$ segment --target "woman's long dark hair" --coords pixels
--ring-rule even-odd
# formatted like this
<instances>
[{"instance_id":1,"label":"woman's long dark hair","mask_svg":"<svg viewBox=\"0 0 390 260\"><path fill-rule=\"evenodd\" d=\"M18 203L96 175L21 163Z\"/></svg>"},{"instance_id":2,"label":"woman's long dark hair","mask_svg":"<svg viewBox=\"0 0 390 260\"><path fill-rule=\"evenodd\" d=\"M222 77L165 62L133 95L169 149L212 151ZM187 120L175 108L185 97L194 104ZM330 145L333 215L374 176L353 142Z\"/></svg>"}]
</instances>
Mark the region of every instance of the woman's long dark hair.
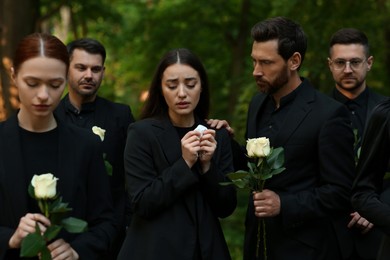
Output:
<instances>
[{"instance_id":1,"label":"woman's long dark hair","mask_svg":"<svg viewBox=\"0 0 390 260\"><path fill-rule=\"evenodd\" d=\"M208 117L210 104L209 95L209 88L207 75L203 65L199 58L189 50L184 48L177 49L174 49L168 52L163 56L158 65L152 80L149 90L148 97L141 112L140 119L155 117L159 118L167 116L168 112L168 106L162 93L162 77L166 68L174 64L179 64L188 65L198 72L201 82L202 92L201 90L200 99L193 113L201 119L204 119Z\"/></svg>"}]
</instances>

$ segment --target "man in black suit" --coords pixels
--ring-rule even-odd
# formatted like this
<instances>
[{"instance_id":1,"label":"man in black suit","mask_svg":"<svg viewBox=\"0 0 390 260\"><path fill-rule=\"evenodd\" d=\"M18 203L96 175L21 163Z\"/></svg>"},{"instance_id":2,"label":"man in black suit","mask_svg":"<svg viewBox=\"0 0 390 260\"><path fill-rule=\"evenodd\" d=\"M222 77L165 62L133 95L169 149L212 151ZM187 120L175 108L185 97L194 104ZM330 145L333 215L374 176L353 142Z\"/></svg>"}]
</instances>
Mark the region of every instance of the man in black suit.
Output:
<instances>
[{"instance_id":1,"label":"man in black suit","mask_svg":"<svg viewBox=\"0 0 390 260\"><path fill-rule=\"evenodd\" d=\"M251 32L253 43L251 56L253 61L253 75L261 93L254 96L249 106L247 122L246 138L268 137L272 147L285 147L285 171L267 180L263 191L251 194L245 223L246 229L243 259L263 259L263 242L262 238L259 246L260 252L258 258L255 255L259 218L265 218L266 239L268 259L341 259L341 253L337 245L336 232L345 221L343 218L350 206L349 199L354 173L354 165L353 148L354 138L347 109L342 104L315 90L308 80L299 76L299 70L303 61L307 45L306 37L301 27L296 23L286 18L276 17L260 22L253 27Z\"/></svg>"},{"instance_id":2,"label":"man in black suit","mask_svg":"<svg viewBox=\"0 0 390 260\"><path fill-rule=\"evenodd\" d=\"M380 102L386 99L386 97L375 92L367 86L366 80L366 76L373 64L374 58L370 53L368 39L364 33L354 28L342 28L333 34L330 41L328 63L331 72L335 83L332 93L332 97L346 106L350 112L353 130L355 129L356 138L355 147L356 159L358 158L361 141L366 123L372 109ZM370 224L356 212L350 213L351 219L347 227L352 230L347 234L353 237L340 239L341 246L343 250L344 259L362 260L375 260L380 244L382 233Z\"/></svg>"},{"instance_id":3,"label":"man in black suit","mask_svg":"<svg viewBox=\"0 0 390 260\"><path fill-rule=\"evenodd\" d=\"M106 52L104 46L99 42L93 39L83 38L85 39L79 39L68 44L68 50L70 57L70 65L68 79L69 84L68 93L61 101L56 111L56 116L63 121L91 130L95 126L102 128L105 132L102 147L104 153L103 155L112 167L112 172L109 173L111 189L114 201L116 224L119 230L119 235L116 241L113 241L113 246L110 258L115 259L123 241L129 217L127 210L125 210L126 200L123 154L127 135L127 129L130 123L134 122L134 118L132 114L129 106L122 104L112 102L97 95L98 90L101 84L104 75Z\"/></svg>"},{"instance_id":4,"label":"man in black suit","mask_svg":"<svg viewBox=\"0 0 390 260\"><path fill-rule=\"evenodd\" d=\"M359 141L362 136L366 121L371 111L379 102L384 101L386 97L375 92L367 86L366 79L367 74L373 65L374 59L370 53L368 39L364 33L354 28L343 28L334 33L331 38L328 61L329 68L335 82L335 86L332 93L332 97L338 101L346 105L349 110L351 115L353 128L357 130L357 135Z\"/></svg>"}]
</instances>

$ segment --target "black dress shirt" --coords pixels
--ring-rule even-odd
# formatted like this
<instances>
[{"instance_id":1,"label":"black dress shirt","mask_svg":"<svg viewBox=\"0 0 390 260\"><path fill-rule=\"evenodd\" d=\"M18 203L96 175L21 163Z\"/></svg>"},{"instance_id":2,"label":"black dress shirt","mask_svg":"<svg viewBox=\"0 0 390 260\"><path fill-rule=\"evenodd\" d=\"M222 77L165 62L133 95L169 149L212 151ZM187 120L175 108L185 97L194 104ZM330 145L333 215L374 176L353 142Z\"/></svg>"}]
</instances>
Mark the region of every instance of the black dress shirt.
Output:
<instances>
[{"instance_id":1,"label":"black dress shirt","mask_svg":"<svg viewBox=\"0 0 390 260\"><path fill-rule=\"evenodd\" d=\"M274 99L269 95L266 100L261 110L258 114L259 116L258 121L257 136L262 137L266 137L272 140L279 131L284 122L290 108L299 90L299 87L293 91L289 94L281 98L279 108L277 108Z\"/></svg>"},{"instance_id":2,"label":"black dress shirt","mask_svg":"<svg viewBox=\"0 0 390 260\"><path fill-rule=\"evenodd\" d=\"M351 114L352 128L358 130L358 135L359 139L361 139L363 132L366 120L367 113L368 93L368 89L366 88L358 97L354 99L350 99L345 96L335 88L334 90L333 97L338 101L342 103L347 107Z\"/></svg>"},{"instance_id":3,"label":"black dress shirt","mask_svg":"<svg viewBox=\"0 0 390 260\"><path fill-rule=\"evenodd\" d=\"M69 96L67 96L64 99L66 110L70 112L69 113L71 119L74 124L78 126L83 128L90 129L95 125L95 120L94 115L95 117L96 100L91 102L82 104L81 109L82 110L79 110L70 103Z\"/></svg>"}]
</instances>

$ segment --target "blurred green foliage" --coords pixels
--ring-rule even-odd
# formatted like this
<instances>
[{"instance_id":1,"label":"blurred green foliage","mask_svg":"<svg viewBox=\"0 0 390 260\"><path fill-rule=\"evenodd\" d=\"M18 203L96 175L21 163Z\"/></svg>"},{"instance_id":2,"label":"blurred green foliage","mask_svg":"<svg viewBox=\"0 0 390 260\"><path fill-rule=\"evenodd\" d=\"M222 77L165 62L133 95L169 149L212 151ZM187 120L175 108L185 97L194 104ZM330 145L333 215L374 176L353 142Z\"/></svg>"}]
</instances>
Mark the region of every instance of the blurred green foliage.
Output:
<instances>
[{"instance_id":1,"label":"blurred green foliage","mask_svg":"<svg viewBox=\"0 0 390 260\"><path fill-rule=\"evenodd\" d=\"M390 75L387 70L390 65L390 51L389 47L390 34L388 10L390 5L390 0L369 0L362 2L351 0L340 1L336 0L315 0L311 1L293 0L260 1L250 0L196 0L75 0L68 1L72 15L72 24L67 41L80 37L90 37L97 38L106 46L108 54L104 84L99 92L107 98L130 105L137 118L142 105L141 96L147 89L155 68L161 56L170 49L180 47L190 48L202 59L209 74L212 96L212 111L210 118L226 118L236 130L236 138L243 143L247 105L253 95L257 90L251 74L252 68L250 54L251 48L250 29L256 22L274 16L286 16L300 23L308 36L309 47L301 71L301 75L309 78L315 87L326 93L334 86L327 66L328 42L333 32L343 27L355 27L366 32L371 44L371 51L375 58L374 66L368 76L369 85L384 94L389 94ZM42 0L42 16L53 5L52 1ZM60 16L58 15L50 20L52 24L59 23Z\"/></svg>"}]
</instances>

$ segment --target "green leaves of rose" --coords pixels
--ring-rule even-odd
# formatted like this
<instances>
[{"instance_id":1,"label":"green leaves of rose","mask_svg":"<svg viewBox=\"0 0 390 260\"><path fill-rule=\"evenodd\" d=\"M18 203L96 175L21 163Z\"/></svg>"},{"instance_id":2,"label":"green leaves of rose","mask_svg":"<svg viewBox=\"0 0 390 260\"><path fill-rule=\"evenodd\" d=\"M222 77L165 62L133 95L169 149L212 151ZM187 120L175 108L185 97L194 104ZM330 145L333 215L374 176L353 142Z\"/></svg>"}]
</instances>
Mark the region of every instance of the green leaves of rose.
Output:
<instances>
[{"instance_id":1,"label":"green leaves of rose","mask_svg":"<svg viewBox=\"0 0 390 260\"><path fill-rule=\"evenodd\" d=\"M22 240L20 256L23 257L33 257L39 254L41 255L41 260L50 260L51 256L49 251L46 246L48 242L56 238L62 228L71 233L80 233L86 231L87 227L87 222L73 217L64 218L66 214L73 210L68 205L68 203L63 202L61 197L57 194L56 186L59 179L55 177L50 173L45 173L47 174L35 175L34 176L28 188L28 192L31 197L37 200L40 211L51 221L51 226L47 227L45 232L41 231L37 223L35 232L28 235Z\"/></svg>"}]
</instances>

